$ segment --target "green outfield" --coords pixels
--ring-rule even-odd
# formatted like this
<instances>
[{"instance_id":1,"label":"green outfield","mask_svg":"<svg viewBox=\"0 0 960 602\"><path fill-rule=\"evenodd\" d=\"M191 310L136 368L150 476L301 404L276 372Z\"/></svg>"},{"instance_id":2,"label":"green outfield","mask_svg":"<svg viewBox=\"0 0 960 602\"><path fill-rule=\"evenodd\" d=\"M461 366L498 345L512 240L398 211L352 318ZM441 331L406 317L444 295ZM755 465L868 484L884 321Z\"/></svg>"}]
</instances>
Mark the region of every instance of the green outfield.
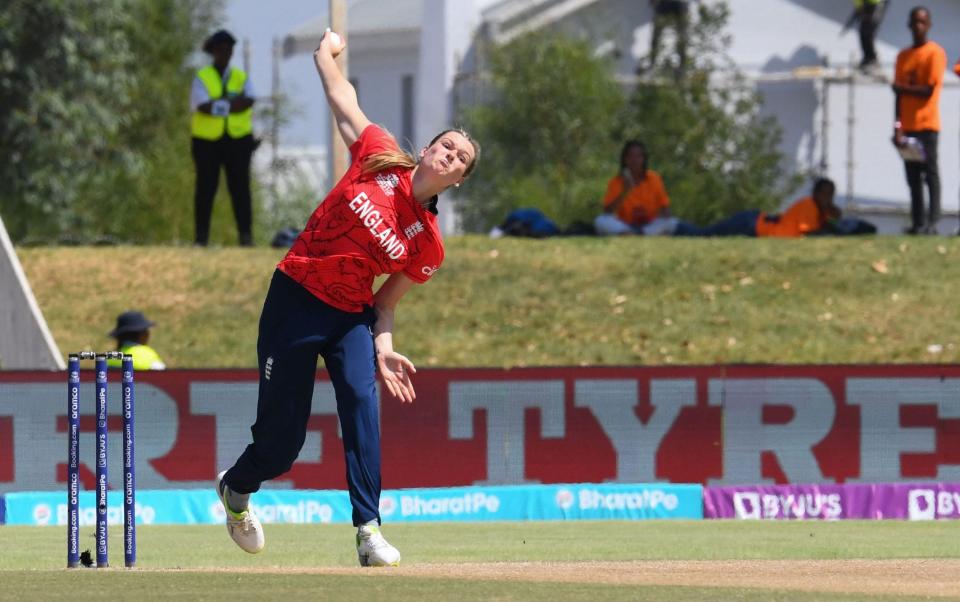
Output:
<instances>
[{"instance_id":1,"label":"green outfield","mask_svg":"<svg viewBox=\"0 0 960 602\"><path fill-rule=\"evenodd\" d=\"M397 309L396 347L421 367L639 365L741 363L955 363L960 360L960 337L946 326L960 321L960 238L815 238L799 240L742 239L584 238L534 240L449 237L444 265L427 285L416 287ZM17 250L36 296L61 351L105 348L117 314L131 308L141 309L158 323L151 341L171 368L254 367L257 322L270 276L283 251L272 249L198 249L190 247L37 247Z\"/></svg>"},{"instance_id":2,"label":"green outfield","mask_svg":"<svg viewBox=\"0 0 960 602\"><path fill-rule=\"evenodd\" d=\"M613 521L470 524L401 524L384 526L386 535L403 553L403 565L397 569L359 569L352 546L353 532L349 526L267 525L267 547L260 555L248 555L235 548L222 527L147 526L138 530L139 553L137 569L65 570L65 529L50 527L0 527L0 600L220 599L229 600L372 599L411 600L779 600L943 599L960 595L960 524L949 522L743 522ZM122 567L121 531L112 529L112 566ZM93 529L84 528L82 549L93 548Z\"/></svg>"}]
</instances>

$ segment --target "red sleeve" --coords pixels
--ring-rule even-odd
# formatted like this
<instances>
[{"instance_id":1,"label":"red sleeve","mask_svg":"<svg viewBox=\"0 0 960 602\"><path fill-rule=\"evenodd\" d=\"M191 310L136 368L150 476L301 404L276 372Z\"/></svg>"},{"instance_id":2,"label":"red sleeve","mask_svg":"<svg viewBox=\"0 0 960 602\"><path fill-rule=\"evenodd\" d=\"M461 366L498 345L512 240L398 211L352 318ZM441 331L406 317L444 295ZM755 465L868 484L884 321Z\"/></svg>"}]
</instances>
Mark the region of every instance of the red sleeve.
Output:
<instances>
[{"instance_id":1,"label":"red sleeve","mask_svg":"<svg viewBox=\"0 0 960 602\"><path fill-rule=\"evenodd\" d=\"M370 124L363 131L355 142L349 147L352 163L362 162L368 156L381 152L390 150L395 151L400 150L394 138L380 127L374 124Z\"/></svg>"},{"instance_id":2,"label":"red sleeve","mask_svg":"<svg viewBox=\"0 0 960 602\"><path fill-rule=\"evenodd\" d=\"M442 243L434 240L430 244L423 248L419 254L404 270L404 274L419 284L426 283L440 267L443 260L443 252Z\"/></svg>"},{"instance_id":3,"label":"red sleeve","mask_svg":"<svg viewBox=\"0 0 960 602\"><path fill-rule=\"evenodd\" d=\"M960 76L960 60L958 60L955 64L953 68L954 73Z\"/></svg>"}]
</instances>

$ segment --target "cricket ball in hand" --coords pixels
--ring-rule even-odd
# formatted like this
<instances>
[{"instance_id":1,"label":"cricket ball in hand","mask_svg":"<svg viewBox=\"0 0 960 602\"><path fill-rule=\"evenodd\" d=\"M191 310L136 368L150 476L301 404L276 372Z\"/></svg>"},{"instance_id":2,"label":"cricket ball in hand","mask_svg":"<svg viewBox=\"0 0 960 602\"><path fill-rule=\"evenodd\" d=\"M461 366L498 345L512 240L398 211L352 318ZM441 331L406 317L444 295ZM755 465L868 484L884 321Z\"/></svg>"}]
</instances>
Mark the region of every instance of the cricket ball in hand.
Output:
<instances>
[{"instance_id":1,"label":"cricket ball in hand","mask_svg":"<svg viewBox=\"0 0 960 602\"><path fill-rule=\"evenodd\" d=\"M331 53L333 57L337 57L344 49L345 45L340 35L331 30L327 30L326 36L329 40Z\"/></svg>"}]
</instances>

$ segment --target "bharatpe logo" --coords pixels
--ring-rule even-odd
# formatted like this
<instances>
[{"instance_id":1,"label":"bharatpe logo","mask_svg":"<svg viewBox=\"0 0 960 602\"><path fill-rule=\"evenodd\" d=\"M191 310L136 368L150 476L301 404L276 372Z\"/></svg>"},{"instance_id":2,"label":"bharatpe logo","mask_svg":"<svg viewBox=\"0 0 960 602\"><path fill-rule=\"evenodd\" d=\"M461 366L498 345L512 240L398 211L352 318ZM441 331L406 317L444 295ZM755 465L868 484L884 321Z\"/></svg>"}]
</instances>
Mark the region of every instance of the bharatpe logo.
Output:
<instances>
[{"instance_id":1,"label":"bharatpe logo","mask_svg":"<svg viewBox=\"0 0 960 602\"><path fill-rule=\"evenodd\" d=\"M394 514L397 508L397 503L395 498L391 496L385 496L380 498L379 507L380 515L388 517Z\"/></svg>"},{"instance_id":2,"label":"bharatpe logo","mask_svg":"<svg viewBox=\"0 0 960 602\"><path fill-rule=\"evenodd\" d=\"M50 506L46 504L39 504L34 507L33 514L34 524L39 525L48 525L52 517L52 512Z\"/></svg>"},{"instance_id":3,"label":"bharatpe logo","mask_svg":"<svg viewBox=\"0 0 960 602\"><path fill-rule=\"evenodd\" d=\"M156 519L156 509L152 506L146 505L136 502L134 509L137 524L153 524ZM81 506L78 512L79 526L83 527L95 525L97 521L97 509L92 506ZM123 508L119 503L107 507L107 521L109 525L123 525L124 517ZM56 525L67 525L68 511L67 503L56 505ZM41 504L34 508L34 517L37 521L39 516L42 512L41 508L46 504ZM44 520L50 521L52 516Z\"/></svg>"},{"instance_id":4,"label":"bharatpe logo","mask_svg":"<svg viewBox=\"0 0 960 602\"><path fill-rule=\"evenodd\" d=\"M500 506L500 499L494 495L489 495L482 492L476 492L453 497L436 497L426 498L416 495L403 495L400 499L401 516L405 517L410 516L426 516L424 517L450 515L454 516L467 515L474 515L486 513L496 513Z\"/></svg>"},{"instance_id":5,"label":"bharatpe logo","mask_svg":"<svg viewBox=\"0 0 960 602\"><path fill-rule=\"evenodd\" d=\"M572 507L575 499L573 493L567 489L561 489L556 492L555 501L558 507L563 510L566 510Z\"/></svg>"},{"instance_id":6,"label":"bharatpe logo","mask_svg":"<svg viewBox=\"0 0 960 602\"><path fill-rule=\"evenodd\" d=\"M397 175L393 174L388 174L378 173L375 179L380 188L388 196L394 196L394 190L399 184L399 179Z\"/></svg>"},{"instance_id":7,"label":"bharatpe logo","mask_svg":"<svg viewBox=\"0 0 960 602\"><path fill-rule=\"evenodd\" d=\"M768 494L762 494L754 492L735 492L733 500L736 517L742 519L837 519L843 514L842 502L840 494L788 494L784 495Z\"/></svg>"},{"instance_id":8,"label":"bharatpe logo","mask_svg":"<svg viewBox=\"0 0 960 602\"><path fill-rule=\"evenodd\" d=\"M674 510L679 506L679 501L676 495L667 493L659 489L644 489L640 491L614 492L606 493L593 489L581 489L578 493L579 509L584 510L642 510L646 509L653 510L660 508L670 511Z\"/></svg>"},{"instance_id":9,"label":"bharatpe logo","mask_svg":"<svg viewBox=\"0 0 960 602\"><path fill-rule=\"evenodd\" d=\"M913 520L923 520L950 519L960 518L960 492L938 491L930 489L913 489L908 492L908 519Z\"/></svg>"},{"instance_id":10,"label":"bharatpe logo","mask_svg":"<svg viewBox=\"0 0 960 602\"><path fill-rule=\"evenodd\" d=\"M250 507L263 523L330 523L334 514L331 506L311 500L301 500L294 504L250 504ZM217 523L224 520L226 516L222 505L219 501L209 506L210 514Z\"/></svg>"}]
</instances>

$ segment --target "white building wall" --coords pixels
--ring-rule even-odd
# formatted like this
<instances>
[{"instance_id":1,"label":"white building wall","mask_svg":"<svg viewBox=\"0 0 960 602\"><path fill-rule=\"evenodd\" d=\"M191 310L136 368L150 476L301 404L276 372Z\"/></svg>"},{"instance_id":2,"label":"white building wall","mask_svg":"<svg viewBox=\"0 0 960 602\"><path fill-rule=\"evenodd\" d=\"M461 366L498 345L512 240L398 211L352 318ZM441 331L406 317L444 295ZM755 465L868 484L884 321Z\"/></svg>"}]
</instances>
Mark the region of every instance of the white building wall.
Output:
<instances>
[{"instance_id":1,"label":"white building wall","mask_svg":"<svg viewBox=\"0 0 960 602\"><path fill-rule=\"evenodd\" d=\"M822 90L816 82L760 82L757 87L766 97L765 111L776 118L785 131L781 148L789 169L818 170L826 152L827 174L837 182L840 202L849 195L857 207L884 205L905 209L909 202L902 164L889 142L893 109L893 95L885 84L862 82L856 87L851 138L847 88L840 84L830 85L827 95L827 138L823 138ZM351 52L351 76L359 80L361 103L372 119L401 136L401 77L413 71L416 87L414 132L418 148L453 121L453 83L462 59L473 53L473 33L481 22L481 12L500 3L496 0L424 0L419 49L414 56L406 50L379 50L369 53ZM728 0L731 16L728 32L732 35L731 57L740 69L757 76L788 72L796 67L823 64L844 65L860 57L857 32L839 33L852 8L847 0ZM649 2L637 0L596 0L566 16L550 27L592 38L598 47L616 48L616 69L623 75L632 75L640 58L648 52L652 16ZM284 63L284 85L305 110L298 122L286 130L287 140L302 144L325 144L327 112L308 57L295 57ZM939 147L944 209L955 212L958 207L960 152L960 79L949 72L941 102L943 125ZM878 52L887 72L891 74L898 49L911 44L906 22L910 5L894 1L878 34ZM960 39L950 34L960 30L960 3L955 0L927 0L935 24L930 36L946 48L951 65L960 55ZM852 138L853 176L848 178L848 143ZM232 0L231 7L246 6L246 0Z\"/></svg>"},{"instance_id":2,"label":"white building wall","mask_svg":"<svg viewBox=\"0 0 960 602\"><path fill-rule=\"evenodd\" d=\"M899 231L910 200L902 162L891 144L894 99L888 84L863 78L857 81L850 106L850 87L842 82L825 86L817 81L761 81L776 74L786 74L798 67L825 65L844 68L861 57L856 29L841 35L841 28L851 13L852 2L831 0L727 0L732 14L727 31L733 36L729 56L740 70L760 80L756 85L764 98L764 114L775 117L783 129L781 146L787 170L821 172L821 163L827 164L823 172L838 183L838 201L867 212L886 231ZM601 0L555 25L559 30L574 33L593 32L591 38L601 41L604 22L631 33L629 39L615 33L609 34L622 52L616 67L622 75L629 76L649 49L653 14L649 3ZM942 186L942 206L947 213L958 212L960 149L960 79L948 71L941 101L942 128L939 149ZM884 73L892 77L896 54L912 42L906 25L911 4L893 2L878 33L877 46ZM925 3L933 15L932 39L945 47L950 65L960 57L960 40L950 34L960 29L960 4L954 0L933 0ZM872 210L877 207L897 210L898 216L890 221ZM944 219L940 231L952 233L956 228L955 219ZM808 182L796 194L806 191Z\"/></svg>"},{"instance_id":3,"label":"white building wall","mask_svg":"<svg viewBox=\"0 0 960 602\"><path fill-rule=\"evenodd\" d=\"M838 183L838 201L850 201L857 207L895 207L900 215L892 220L872 211L867 212L886 232L898 231L906 222L904 213L910 202L902 162L890 142L894 111L894 97L887 83L860 81L853 90L854 100L851 111L849 86L839 83L828 86L826 140L822 139L822 89L814 82L760 83L757 88L764 94L766 112L776 117L785 131L781 150L797 169L818 169L825 150L827 162L826 173ZM849 15L852 3L822 0L728 0L732 11L730 29L734 37L730 55L741 69L752 73L765 74L787 71L799 66L822 64L825 58L830 65L844 66L861 57L856 30L841 36L839 31ZM942 128L939 149L943 209L954 214L958 208L960 140L960 80L948 70L941 100ZM892 78L897 52L912 43L907 23L911 3L892 2L878 33L877 50L886 75ZM933 27L929 36L947 50L949 66L960 57L960 42L952 33L960 30L960 4L952 0L932 0L923 3L932 11ZM955 219L943 219L940 232L951 233L956 230ZM852 149L852 174L848 158Z\"/></svg>"},{"instance_id":4,"label":"white building wall","mask_svg":"<svg viewBox=\"0 0 960 602\"><path fill-rule=\"evenodd\" d=\"M416 83L418 67L418 52L416 48L384 53L355 53L350 55L350 79L356 81L361 107L371 121L387 128L397 139L403 148L410 148L413 141L402 140L402 80L404 75L413 75Z\"/></svg>"}]
</instances>

